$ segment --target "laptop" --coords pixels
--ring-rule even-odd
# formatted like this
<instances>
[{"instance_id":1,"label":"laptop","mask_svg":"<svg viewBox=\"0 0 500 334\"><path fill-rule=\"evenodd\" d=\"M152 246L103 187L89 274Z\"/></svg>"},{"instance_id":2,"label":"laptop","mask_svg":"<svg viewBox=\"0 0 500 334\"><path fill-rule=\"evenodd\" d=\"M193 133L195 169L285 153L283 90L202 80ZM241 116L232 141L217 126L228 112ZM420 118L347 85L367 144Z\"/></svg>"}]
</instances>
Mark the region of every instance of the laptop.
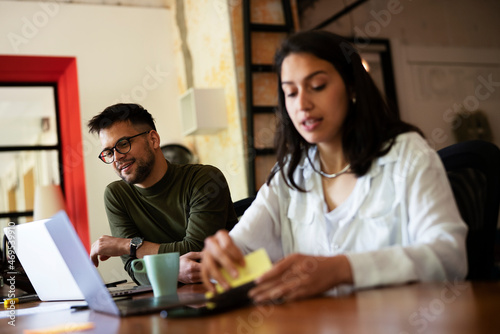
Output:
<instances>
[{"instance_id":1,"label":"laptop","mask_svg":"<svg viewBox=\"0 0 500 334\"><path fill-rule=\"evenodd\" d=\"M21 263L39 299L44 301L82 300L85 299L83 294L65 262L45 225L50 221L46 219L5 228L4 232L15 251L16 255ZM147 292L152 291L151 286L129 286L125 288L115 287L108 288L112 296L122 296Z\"/></svg>"},{"instance_id":2,"label":"laptop","mask_svg":"<svg viewBox=\"0 0 500 334\"><path fill-rule=\"evenodd\" d=\"M64 260L47 229L45 224L50 220L47 219L5 228L4 231L17 256L37 295L38 299L45 301L82 300L85 298L68 268ZM128 284L122 285L121 287L114 284L106 284L112 296L123 296L134 294L143 293L152 291L152 286L139 286Z\"/></svg>"}]
</instances>

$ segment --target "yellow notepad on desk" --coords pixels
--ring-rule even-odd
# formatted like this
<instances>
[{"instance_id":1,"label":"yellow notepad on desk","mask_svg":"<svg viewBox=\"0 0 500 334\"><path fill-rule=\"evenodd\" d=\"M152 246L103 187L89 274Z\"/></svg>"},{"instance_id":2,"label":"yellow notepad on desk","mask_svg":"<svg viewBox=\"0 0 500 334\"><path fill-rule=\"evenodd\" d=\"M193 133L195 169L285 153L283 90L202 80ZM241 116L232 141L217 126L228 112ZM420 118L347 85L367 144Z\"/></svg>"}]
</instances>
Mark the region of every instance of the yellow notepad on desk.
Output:
<instances>
[{"instance_id":1,"label":"yellow notepad on desk","mask_svg":"<svg viewBox=\"0 0 500 334\"><path fill-rule=\"evenodd\" d=\"M224 277L232 288L234 288L250 282L256 279L273 267L269 257L264 247L246 255L245 258L245 267L238 266L238 277L234 278L228 273L226 269L222 269L221 272ZM225 292L221 285L217 283L216 286L216 291L219 293ZM213 295L210 291L206 295L207 298L211 298Z\"/></svg>"}]
</instances>

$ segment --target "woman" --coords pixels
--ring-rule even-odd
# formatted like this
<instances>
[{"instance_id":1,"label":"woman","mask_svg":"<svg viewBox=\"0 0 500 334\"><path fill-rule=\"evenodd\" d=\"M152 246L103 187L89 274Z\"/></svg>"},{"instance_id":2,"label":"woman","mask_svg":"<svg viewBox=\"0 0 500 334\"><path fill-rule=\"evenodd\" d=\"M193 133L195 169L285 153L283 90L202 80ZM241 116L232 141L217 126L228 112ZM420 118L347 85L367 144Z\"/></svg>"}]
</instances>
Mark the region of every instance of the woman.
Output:
<instances>
[{"instance_id":1,"label":"woman","mask_svg":"<svg viewBox=\"0 0 500 334\"><path fill-rule=\"evenodd\" d=\"M436 281L462 279L467 271L465 239L467 229L458 212L444 169L438 156L427 144L417 128L399 120L397 113L390 110L363 66L358 53L342 38L326 31L309 31L296 34L284 42L275 58L279 81L278 93L277 164L254 202L230 234L222 230L206 240L202 265L202 274L206 288L215 291L210 279L216 279L226 289L230 287L220 273L220 267L226 268L233 276L237 276L236 265L244 265L243 255L264 246L275 265L271 270L256 280L256 286L248 295L256 302L275 300L290 300L318 295L342 287L358 289L414 281Z\"/></svg>"}]
</instances>

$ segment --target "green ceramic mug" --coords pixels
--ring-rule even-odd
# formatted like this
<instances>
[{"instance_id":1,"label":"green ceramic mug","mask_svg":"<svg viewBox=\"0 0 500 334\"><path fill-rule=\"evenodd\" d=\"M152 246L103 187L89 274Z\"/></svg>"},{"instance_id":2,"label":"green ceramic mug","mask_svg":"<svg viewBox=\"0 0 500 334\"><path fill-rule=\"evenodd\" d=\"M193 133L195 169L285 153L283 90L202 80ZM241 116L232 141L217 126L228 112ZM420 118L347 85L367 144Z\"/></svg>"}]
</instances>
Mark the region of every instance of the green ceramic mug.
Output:
<instances>
[{"instance_id":1,"label":"green ceramic mug","mask_svg":"<svg viewBox=\"0 0 500 334\"><path fill-rule=\"evenodd\" d=\"M137 259L132 261L131 266L134 273L142 274L146 274L152 286L153 290L154 296L158 297L176 294L179 271L179 252L173 252L171 253L164 253L144 256L143 259Z\"/></svg>"}]
</instances>

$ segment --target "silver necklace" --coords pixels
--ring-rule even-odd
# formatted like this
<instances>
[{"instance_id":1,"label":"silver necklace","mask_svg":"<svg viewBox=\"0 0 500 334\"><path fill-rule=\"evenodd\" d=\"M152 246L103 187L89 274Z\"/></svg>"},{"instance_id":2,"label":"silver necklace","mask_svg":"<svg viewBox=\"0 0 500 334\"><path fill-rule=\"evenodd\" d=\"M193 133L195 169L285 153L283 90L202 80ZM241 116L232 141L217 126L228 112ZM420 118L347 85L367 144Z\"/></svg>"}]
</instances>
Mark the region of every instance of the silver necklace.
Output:
<instances>
[{"instance_id":1,"label":"silver necklace","mask_svg":"<svg viewBox=\"0 0 500 334\"><path fill-rule=\"evenodd\" d=\"M317 172L324 177L331 179L335 178L349 171L350 167L350 163L343 168L343 169L337 173L329 174L326 173L321 170L317 171L319 170L313 169Z\"/></svg>"}]
</instances>

